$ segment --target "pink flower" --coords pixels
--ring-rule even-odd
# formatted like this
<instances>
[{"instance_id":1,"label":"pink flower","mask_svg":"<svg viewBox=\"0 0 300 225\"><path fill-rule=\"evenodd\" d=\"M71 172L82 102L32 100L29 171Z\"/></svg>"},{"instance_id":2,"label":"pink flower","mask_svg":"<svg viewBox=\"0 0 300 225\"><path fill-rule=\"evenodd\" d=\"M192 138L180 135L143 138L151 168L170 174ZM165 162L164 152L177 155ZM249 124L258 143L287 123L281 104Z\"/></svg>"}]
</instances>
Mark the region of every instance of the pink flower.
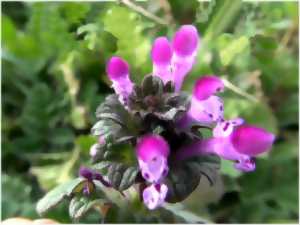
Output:
<instances>
[{"instance_id":1,"label":"pink flower","mask_svg":"<svg viewBox=\"0 0 300 225\"><path fill-rule=\"evenodd\" d=\"M167 159L170 152L168 144L162 137L157 135L150 134L144 136L139 140L136 148L139 165L141 172L142 176L149 182L154 183L159 183L162 178L166 176L168 172L168 168Z\"/></svg>"},{"instance_id":2,"label":"pink flower","mask_svg":"<svg viewBox=\"0 0 300 225\"><path fill-rule=\"evenodd\" d=\"M215 95L215 94L224 90L224 85L222 81L218 77L214 76L204 76L197 80L195 84L191 101L191 106L189 110L185 116L178 123L179 127L183 128L187 128L191 126L195 122L204 125L211 125L212 123L217 122L223 119L223 102L221 98Z\"/></svg>"},{"instance_id":3,"label":"pink flower","mask_svg":"<svg viewBox=\"0 0 300 225\"><path fill-rule=\"evenodd\" d=\"M126 104L127 99L130 94L131 93L133 88L133 84L130 79L129 76L129 67L126 61L119 57L115 56L114 56L108 61L106 70L108 75L108 76L112 82L112 87L114 88L115 92L119 97L119 99L122 104Z\"/></svg>"},{"instance_id":4,"label":"pink flower","mask_svg":"<svg viewBox=\"0 0 300 225\"><path fill-rule=\"evenodd\" d=\"M196 58L199 44L199 36L196 28L192 25L182 25L179 29L175 34L171 44L166 37L160 37L155 40L152 49L151 56L153 63L153 75L158 76L162 79L164 83L169 81L173 81L175 86L175 91L180 91L183 81L188 72L191 70Z\"/></svg>"},{"instance_id":5,"label":"pink flower","mask_svg":"<svg viewBox=\"0 0 300 225\"><path fill-rule=\"evenodd\" d=\"M178 159L184 159L195 155L204 154L215 154L226 160L231 160L236 162L235 167L237 169L247 172L255 170L255 162L254 157L255 157L271 149L273 143L276 137L271 133L261 128L250 125L242 125L243 120L239 118L231 120L227 121L223 121L217 124L213 131L214 137L196 142L193 144L180 150L177 156Z\"/></svg>"},{"instance_id":6,"label":"pink flower","mask_svg":"<svg viewBox=\"0 0 300 225\"><path fill-rule=\"evenodd\" d=\"M152 210L162 205L163 204L167 194L168 189L166 185L164 184L153 184L144 189L143 194L143 200L148 209Z\"/></svg>"},{"instance_id":7,"label":"pink flower","mask_svg":"<svg viewBox=\"0 0 300 225\"><path fill-rule=\"evenodd\" d=\"M166 83L171 80L172 81L173 79L171 65L171 60L173 52L172 53L172 48L167 38L165 37L160 37L156 39L155 40L152 47L151 56L153 63L153 75L160 77L164 83Z\"/></svg>"},{"instance_id":8,"label":"pink flower","mask_svg":"<svg viewBox=\"0 0 300 225\"><path fill-rule=\"evenodd\" d=\"M174 51L174 55L172 59L172 63L174 68L174 76L175 90L178 91L180 90L184 79L187 74L191 69L196 59L199 43L199 35L197 29L192 25L182 25L176 33L173 39L172 44Z\"/></svg>"}]
</instances>

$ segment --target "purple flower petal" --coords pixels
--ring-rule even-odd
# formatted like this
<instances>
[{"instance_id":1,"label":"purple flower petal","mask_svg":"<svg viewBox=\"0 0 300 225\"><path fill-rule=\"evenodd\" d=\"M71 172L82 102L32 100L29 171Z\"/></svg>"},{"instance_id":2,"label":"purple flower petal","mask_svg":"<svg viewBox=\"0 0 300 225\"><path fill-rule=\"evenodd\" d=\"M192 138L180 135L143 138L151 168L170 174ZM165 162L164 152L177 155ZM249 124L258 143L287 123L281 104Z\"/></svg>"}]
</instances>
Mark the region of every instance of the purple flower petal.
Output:
<instances>
[{"instance_id":1,"label":"purple flower petal","mask_svg":"<svg viewBox=\"0 0 300 225\"><path fill-rule=\"evenodd\" d=\"M197 54L198 47L199 37L197 30L193 25L185 25L181 27L176 33L173 40L172 44L174 53L172 59L172 65L173 77L175 85L175 90L178 91L180 90L183 83L184 79L187 74L192 68L192 67L195 62Z\"/></svg>"},{"instance_id":2,"label":"purple flower petal","mask_svg":"<svg viewBox=\"0 0 300 225\"><path fill-rule=\"evenodd\" d=\"M239 126L242 124L243 124L244 120L241 118L236 118L231 120L218 122L216 126L213 130L213 136L216 137L228 137L233 131L234 127Z\"/></svg>"},{"instance_id":3,"label":"purple flower petal","mask_svg":"<svg viewBox=\"0 0 300 225\"><path fill-rule=\"evenodd\" d=\"M217 122L223 118L223 103L222 99L217 96L211 95L208 99L201 101L194 97L192 97L190 111L189 109L189 114L192 118L200 123L205 124L210 124L214 122Z\"/></svg>"},{"instance_id":4,"label":"purple flower petal","mask_svg":"<svg viewBox=\"0 0 300 225\"><path fill-rule=\"evenodd\" d=\"M170 44L167 38L165 37L160 37L155 40L155 41L153 45L151 54L153 63L153 75L160 77L163 81L165 84L169 81L173 81L173 79L171 67L172 49Z\"/></svg>"},{"instance_id":5,"label":"purple flower petal","mask_svg":"<svg viewBox=\"0 0 300 225\"><path fill-rule=\"evenodd\" d=\"M166 141L161 137L157 135L146 135L140 139L137 145L137 153L139 165L142 175L147 181L156 183L160 181L164 177L168 174L168 169L167 158L169 154L169 147Z\"/></svg>"},{"instance_id":6,"label":"purple flower petal","mask_svg":"<svg viewBox=\"0 0 300 225\"><path fill-rule=\"evenodd\" d=\"M172 49L170 44L167 38L165 37L159 37L158 39L157 37L153 44L151 54L152 60L154 64L161 65L170 65L173 52L172 54Z\"/></svg>"},{"instance_id":7,"label":"purple flower petal","mask_svg":"<svg viewBox=\"0 0 300 225\"><path fill-rule=\"evenodd\" d=\"M249 157L245 157L243 158L234 165L235 168L242 171L246 172L250 172L255 170L256 166L254 159Z\"/></svg>"},{"instance_id":8,"label":"purple flower petal","mask_svg":"<svg viewBox=\"0 0 300 225\"><path fill-rule=\"evenodd\" d=\"M144 203L148 209L152 210L155 209L163 204L165 200L167 194L168 188L165 184L153 184L144 189L143 194L143 199Z\"/></svg>"},{"instance_id":9,"label":"purple flower petal","mask_svg":"<svg viewBox=\"0 0 300 225\"><path fill-rule=\"evenodd\" d=\"M93 178L94 173L93 172L92 170L86 167L81 166L79 170L79 176L86 178L86 179L91 181Z\"/></svg>"},{"instance_id":10,"label":"purple flower petal","mask_svg":"<svg viewBox=\"0 0 300 225\"><path fill-rule=\"evenodd\" d=\"M125 105L128 97L132 91L133 87L133 84L129 78L129 67L126 61L119 57L115 56L111 58L107 64L107 73L112 82L112 87L114 88L115 92L119 97L120 102Z\"/></svg>"},{"instance_id":11,"label":"purple flower petal","mask_svg":"<svg viewBox=\"0 0 300 225\"><path fill-rule=\"evenodd\" d=\"M116 56L113 56L109 61L107 64L107 69L106 67L107 73L108 75L111 80L117 80L128 77L129 71L129 67L127 62L121 58Z\"/></svg>"},{"instance_id":12,"label":"purple flower petal","mask_svg":"<svg viewBox=\"0 0 300 225\"><path fill-rule=\"evenodd\" d=\"M146 162L158 156L161 156L167 158L170 152L168 144L161 136L152 134L148 134L140 138L138 142L136 147L138 158Z\"/></svg>"},{"instance_id":13,"label":"purple flower petal","mask_svg":"<svg viewBox=\"0 0 300 225\"><path fill-rule=\"evenodd\" d=\"M192 55L197 49L199 40L199 36L196 28L192 25L182 25L176 33L173 40L173 47L176 54L181 56L184 57Z\"/></svg>"},{"instance_id":14,"label":"purple flower petal","mask_svg":"<svg viewBox=\"0 0 300 225\"><path fill-rule=\"evenodd\" d=\"M233 145L239 153L245 154L251 156L255 156L270 150L275 139L275 136L271 133L262 128L257 127L249 125L243 125L234 130L232 134L231 139Z\"/></svg>"},{"instance_id":15,"label":"purple flower petal","mask_svg":"<svg viewBox=\"0 0 300 225\"><path fill-rule=\"evenodd\" d=\"M176 157L175 155L176 160L184 160L191 157L199 155L211 154L215 154L214 149L214 144L215 146L214 139L210 138L212 139L203 139L195 142L189 145L183 147L176 152Z\"/></svg>"},{"instance_id":16,"label":"purple flower petal","mask_svg":"<svg viewBox=\"0 0 300 225\"><path fill-rule=\"evenodd\" d=\"M152 159L145 162L142 160L138 160L140 169L142 174L143 178L149 182L154 183L158 183L161 179L167 175L169 169L167 164L167 160L166 158L161 156L157 156Z\"/></svg>"},{"instance_id":17,"label":"purple flower petal","mask_svg":"<svg viewBox=\"0 0 300 225\"><path fill-rule=\"evenodd\" d=\"M193 96L199 100L199 101L204 100L205 100L216 93L224 90L224 85L222 81L222 80L215 76L204 76L202 77L196 81L193 92Z\"/></svg>"}]
</instances>

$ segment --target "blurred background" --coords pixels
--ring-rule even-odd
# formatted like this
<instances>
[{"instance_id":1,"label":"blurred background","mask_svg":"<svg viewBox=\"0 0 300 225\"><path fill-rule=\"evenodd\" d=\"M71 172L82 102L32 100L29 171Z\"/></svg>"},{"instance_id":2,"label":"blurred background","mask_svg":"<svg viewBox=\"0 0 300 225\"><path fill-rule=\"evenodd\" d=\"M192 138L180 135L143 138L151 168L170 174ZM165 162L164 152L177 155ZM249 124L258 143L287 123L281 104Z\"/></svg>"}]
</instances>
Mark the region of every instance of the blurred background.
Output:
<instances>
[{"instance_id":1,"label":"blurred background","mask_svg":"<svg viewBox=\"0 0 300 225\"><path fill-rule=\"evenodd\" d=\"M152 68L149 52L153 41L157 36L166 35L170 38L181 24L195 24L201 35L201 48L199 52L197 62L185 82L184 89L190 91L196 79L203 74L216 74L227 80L224 96L226 117L231 118L241 115L250 123L264 127L278 136L272 151L257 160L257 170L252 173L241 173L234 170L230 162L222 162L220 181L218 187L212 188L202 185L185 201L175 207L176 212L185 220L172 220L171 222L192 222L191 218L200 217L208 221L223 223L296 223L298 219L298 2L243 2L236 0L211 0L210 2L173 0L166 0L130 2L122 0L118 3L50 2L2 2L2 131L2 219L19 216L35 219L39 217L35 211L35 202L54 186L77 176L79 165L89 163L89 148L95 141L90 135L90 129L95 120L95 109L112 90L105 73L105 62L113 55L123 56L130 63L132 80L139 82ZM150 216L146 213L138 219L129 215L138 210L129 206L121 212L117 212L106 222L147 222ZM70 222L67 205L63 204L46 216L61 222ZM87 216L81 222L95 222L92 216ZM136 12L142 6L147 12ZM157 222L170 222L162 217ZM155 15L159 18L149 18L147 14Z\"/></svg>"}]
</instances>

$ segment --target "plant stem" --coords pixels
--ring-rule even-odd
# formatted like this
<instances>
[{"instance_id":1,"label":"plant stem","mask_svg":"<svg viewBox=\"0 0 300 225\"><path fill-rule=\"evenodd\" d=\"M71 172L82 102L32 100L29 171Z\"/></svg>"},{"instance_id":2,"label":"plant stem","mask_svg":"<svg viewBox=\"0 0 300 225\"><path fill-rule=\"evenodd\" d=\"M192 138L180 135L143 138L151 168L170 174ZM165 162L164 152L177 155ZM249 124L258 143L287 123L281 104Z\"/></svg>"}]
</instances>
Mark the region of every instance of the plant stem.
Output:
<instances>
[{"instance_id":1,"label":"plant stem","mask_svg":"<svg viewBox=\"0 0 300 225\"><path fill-rule=\"evenodd\" d=\"M227 88L240 95L244 97L253 102L258 102L258 99L255 97L249 94L233 84L225 78L223 77L222 76L222 80L224 84Z\"/></svg>"},{"instance_id":2,"label":"plant stem","mask_svg":"<svg viewBox=\"0 0 300 225\"><path fill-rule=\"evenodd\" d=\"M161 25L167 26L171 25L169 23L160 18L146 10L142 7L137 5L129 0L119 0L121 3L125 5L129 8L135 11L152 20Z\"/></svg>"}]
</instances>

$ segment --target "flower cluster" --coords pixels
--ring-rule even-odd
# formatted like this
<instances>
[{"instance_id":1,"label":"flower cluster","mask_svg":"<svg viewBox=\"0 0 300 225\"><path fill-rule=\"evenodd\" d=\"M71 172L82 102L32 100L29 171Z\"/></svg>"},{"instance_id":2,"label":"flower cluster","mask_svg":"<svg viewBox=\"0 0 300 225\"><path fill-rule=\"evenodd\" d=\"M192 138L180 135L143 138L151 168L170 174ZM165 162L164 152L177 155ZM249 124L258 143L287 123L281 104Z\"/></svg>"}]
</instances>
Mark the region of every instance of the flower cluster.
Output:
<instances>
[{"instance_id":1,"label":"flower cluster","mask_svg":"<svg viewBox=\"0 0 300 225\"><path fill-rule=\"evenodd\" d=\"M159 37L154 41L151 53L151 57L153 64L152 76L145 78L141 87L131 82L129 67L125 60L117 56L113 56L107 63L107 73L123 111L119 114L112 112L118 103L111 103L114 98L108 98L106 103L102 104L98 112L101 121L94 127L93 134L99 137L99 143L92 147L91 155L94 159L101 151L99 145L103 148L108 143L130 142L135 149L134 153L139 170L140 178L135 181L144 183L146 187L141 190L144 203L149 209L154 209L162 205L171 195L169 175L177 168L178 163L196 156L204 157L208 155L215 155L225 160L234 161L236 169L248 172L255 170L255 157L269 150L274 142L275 136L262 128L246 124L242 118L224 118L224 103L219 95L224 89L224 84L218 76L206 75L199 78L196 82L191 96L185 97L186 95L181 89L185 77L189 72L196 61L196 57L200 46L200 38L196 28L190 24L179 27L171 42L165 37ZM211 127L213 136L211 138L203 139L195 134L193 127ZM120 115L130 115L132 119L126 122L130 124L126 127ZM134 123L139 124L135 132L129 132ZM118 121L113 125L107 125L109 121ZM107 131L106 126L115 131ZM161 128L162 132L157 132L157 127ZM92 174L84 175L91 179ZM125 131L131 133L126 135Z\"/></svg>"}]
</instances>

